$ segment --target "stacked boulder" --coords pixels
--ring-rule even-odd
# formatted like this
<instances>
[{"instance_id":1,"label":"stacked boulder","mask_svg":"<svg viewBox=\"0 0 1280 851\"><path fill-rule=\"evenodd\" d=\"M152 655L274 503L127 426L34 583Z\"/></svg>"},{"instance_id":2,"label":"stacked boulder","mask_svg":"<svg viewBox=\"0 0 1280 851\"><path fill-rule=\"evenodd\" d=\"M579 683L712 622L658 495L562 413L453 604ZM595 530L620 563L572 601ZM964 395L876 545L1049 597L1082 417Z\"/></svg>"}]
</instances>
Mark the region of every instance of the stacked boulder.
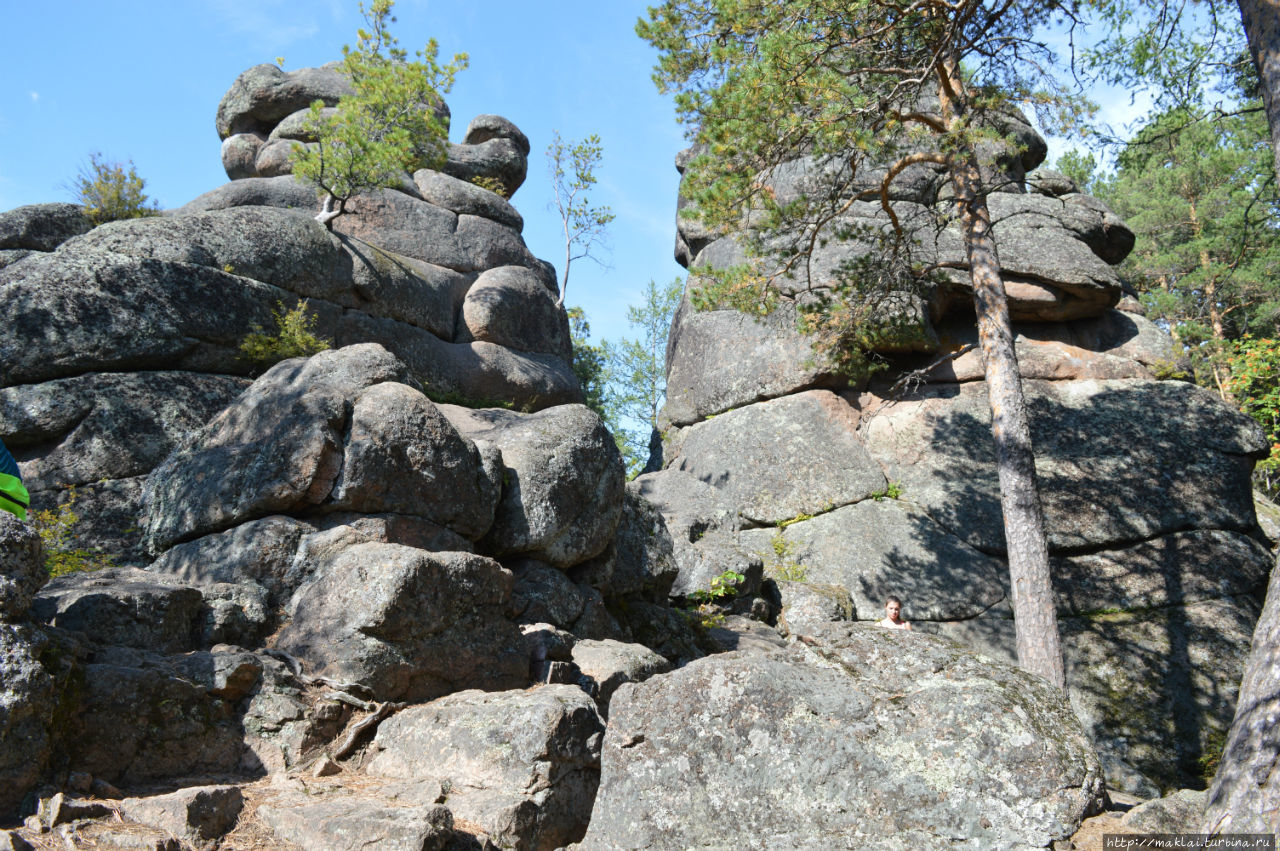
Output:
<instances>
[{"instance_id":1,"label":"stacked boulder","mask_svg":"<svg viewBox=\"0 0 1280 851\"><path fill-rule=\"evenodd\" d=\"M139 519L144 478L181 440L242 392L262 366L243 357L239 344L255 329L273 333L278 316L304 303L315 334L338 346L378 341L404 362L432 398L474 405L501 402L528 411L582 400L571 362L567 317L558 304L554 269L531 254L521 238L522 218L506 199L524 180L530 143L516 126L497 116L477 116L442 170L406 174L400 186L357 197L330 230L311 219L318 206L315 190L287 174L293 127L311 100L335 102L348 85L334 67L287 72L261 65L242 74L218 107L230 183L162 216L114 222L93 228L72 205L35 205L0 214L0 303L12 329L0 352L0 435L18 458L36 507L73 501L82 525L74 532L111 552L121 563L143 563ZM266 167L243 169L235 155L260 136Z\"/></svg>"},{"instance_id":2,"label":"stacked boulder","mask_svg":"<svg viewBox=\"0 0 1280 851\"><path fill-rule=\"evenodd\" d=\"M920 165L897 182L890 200L921 261L948 270L949 277L923 292L902 293L893 313L869 318L895 329L878 352L887 368L873 376L848 377L798 329L793 304L835 288L839 272L875 246L866 235L889 221L878 203L853 202L838 226L859 237L823 242L804 272L777 280L783 307L761 320L727 309L694 310L688 292L676 315L669 340L667 402L662 415L664 470L639 477L635 485L664 515L680 570L676 591L694 592L728 569L744 577L740 592L774 598L783 628L801 634L826 621L880 619L887 595L899 595L917 628L951 636L998 657L1013 660L1013 628L998 484L965 255L943 173ZM1250 496L1250 471L1265 447L1256 424L1201 388L1164 377L1179 370L1171 339L1145 318L1112 269L1132 248L1134 235L1107 207L1055 172L1031 172L1044 156L1044 143L1028 129L989 200L1030 412L1073 707L1099 749L1111 787L1149 795L1163 789L1203 785L1231 721L1235 695L1271 563ZM749 260L740 234L715 232L682 214L676 256L691 269L724 268ZM763 175L781 203L820 184L825 164L806 158ZM676 159L682 169L695 150Z\"/></svg>"},{"instance_id":3,"label":"stacked boulder","mask_svg":"<svg viewBox=\"0 0 1280 851\"><path fill-rule=\"evenodd\" d=\"M316 195L286 172L287 157L247 172L228 159L254 134L284 136L306 103L340 96L345 84L332 68L285 73L257 67L241 76L218 109L231 183L165 215L92 227L71 205L39 205L0 215L0 299L14 328L0 373L0 434L17 455L38 509L75 501L59 527L114 557L114 567L47 579L38 536L4 513L0 613L6 670L0 702L0 822L33 812L27 828L47 831L96 813L67 798L81 792L117 799L114 809L183 839L208 844L236 825L240 792L201 791L210 778L311 773L336 779L326 807L282 784L258 816L284 842L359 847L372 832L418 848L452 842L454 815L507 846L556 848L583 835L597 782L603 711L617 686L670 668L672 661L635 641L656 610L666 627L655 644L675 658L702 654L689 623L666 604L674 570L667 550L652 542L656 514L624 486L622 459L599 417L582 405L553 268L527 251L519 213L505 200L523 181L530 144L517 127L496 116L477 117L443 169L406 175L400 187L357 197L330 231L313 219ZM338 348L266 367L243 359L240 341L303 303L317 334ZM440 740L452 758L406 779L398 742L419 740L456 715L473 737ZM201 824L169 824L163 813L201 810L195 800L219 802ZM123 798L120 790L195 785L175 799ZM494 761L486 751L497 740L518 742L515 754Z\"/></svg>"}]
</instances>

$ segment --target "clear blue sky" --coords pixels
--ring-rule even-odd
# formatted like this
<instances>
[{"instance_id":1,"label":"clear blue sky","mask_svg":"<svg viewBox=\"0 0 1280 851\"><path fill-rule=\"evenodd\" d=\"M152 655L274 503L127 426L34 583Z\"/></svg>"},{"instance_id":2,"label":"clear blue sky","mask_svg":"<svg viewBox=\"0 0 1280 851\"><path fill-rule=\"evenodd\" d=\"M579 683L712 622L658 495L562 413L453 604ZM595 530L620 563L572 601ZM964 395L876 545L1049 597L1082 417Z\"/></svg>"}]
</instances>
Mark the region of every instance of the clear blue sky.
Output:
<instances>
[{"instance_id":1,"label":"clear blue sky","mask_svg":"<svg viewBox=\"0 0 1280 851\"><path fill-rule=\"evenodd\" d=\"M338 60L342 44L353 43L360 18L354 0L64 0L6 4L6 76L0 90L0 209L71 198L64 186L94 150L116 160L132 159L151 196L169 208L225 183L214 119L219 100L238 74L252 65L283 57L286 70ZM452 141L459 141L473 115L492 112L513 120L532 140L529 177L512 200L526 220L525 239L535 253L561 267L563 246L557 217L546 209L550 196L544 153L554 129L568 140L599 133L605 152L594 200L613 208L611 270L580 260L573 265L566 302L586 309L595 340L630 335L624 313L651 277L663 284L685 271L672 260L677 180L672 158L685 144L669 99L659 96L649 77L655 54L632 31L647 4L630 0L488 0L398 0L393 32L411 52L435 36L445 57L464 50L472 63L447 99L453 114Z\"/></svg>"}]
</instances>

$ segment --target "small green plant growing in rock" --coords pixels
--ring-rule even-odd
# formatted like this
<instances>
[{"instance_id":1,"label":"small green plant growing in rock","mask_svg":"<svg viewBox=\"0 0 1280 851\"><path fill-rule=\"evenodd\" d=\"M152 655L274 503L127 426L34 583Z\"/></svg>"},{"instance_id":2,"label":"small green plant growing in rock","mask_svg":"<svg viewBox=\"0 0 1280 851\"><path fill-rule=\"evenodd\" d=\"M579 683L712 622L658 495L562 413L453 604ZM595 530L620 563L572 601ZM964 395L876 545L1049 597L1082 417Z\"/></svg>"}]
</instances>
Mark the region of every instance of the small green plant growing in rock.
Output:
<instances>
[{"instance_id":1,"label":"small green plant growing in rock","mask_svg":"<svg viewBox=\"0 0 1280 851\"><path fill-rule=\"evenodd\" d=\"M723 599L732 597L736 594L738 586L745 581L745 575L730 569L723 572L710 580L706 589L699 589L688 595L692 605L689 612L703 629L718 625L724 621L724 614L716 608L716 604Z\"/></svg>"},{"instance_id":2,"label":"small green plant growing in rock","mask_svg":"<svg viewBox=\"0 0 1280 851\"><path fill-rule=\"evenodd\" d=\"M114 560L111 556L92 549L75 546L73 539L74 530L81 517L72 509L78 495L73 487L68 492L68 500L55 508L40 509L33 513L32 524L40 536L45 554L45 567L51 578L82 571L91 571L114 566Z\"/></svg>"},{"instance_id":3,"label":"small green plant growing in rock","mask_svg":"<svg viewBox=\"0 0 1280 851\"><path fill-rule=\"evenodd\" d=\"M477 175L470 178L469 182L483 189L490 191L505 199L508 195L505 185L500 179L494 176Z\"/></svg>"},{"instance_id":4,"label":"small green plant growing in rock","mask_svg":"<svg viewBox=\"0 0 1280 851\"><path fill-rule=\"evenodd\" d=\"M869 496L876 501L881 501L885 498L897 500L902 496L902 488L900 482L889 481L885 489L873 493Z\"/></svg>"},{"instance_id":5,"label":"small green plant growing in rock","mask_svg":"<svg viewBox=\"0 0 1280 851\"><path fill-rule=\"evenodd\" d=\"M807 567L798 560L795 543L786 539L783 535L781 530L788 521L779 524L779 529L773 536L770 542L773 553L766 570L773 579L784 581L807 581Z\"/></svg>"},{"instance_id":6,"label":"small green plant growing in rock","mask_svg":"<svg viewBox=\"0 0 1280 851\"><path fill-rule=\"evenodd\" d=\"M733 596L736 592L737 588L745 579L744 575L732 570L727 570L709 580L709 588L705 591L695 592L695 598L699 598L703 601L710 602Z\"/></svg>"},{"instance_id":7,"label":"small green plant growing in rock","mask_svg":"<svg viewBox=\"0 0 1280 851\"><path fill-rule=\"evenodd\" d=\"M107 222L159 215L159 206L144 193L145 180L138 175L132 160L125 163L108 161L99 151L89 154L89 161L71 181L70 188L77 202L84 207L86 216L96 226Z\"/></svg>"},{"instance_id":8,"label":"small green plant growing in rock","mask_svg":"<svg viewBox=\"0 0 1280 851\"><path fill-rule=\"evenodd\" d=\"M307 303L304 299L291 310L286 310L283 302L278 302L273 315L276 325L275 333L268 334L259 326L244 338L239 348L242 359L264 367L289 358L310 356L331 348L331 342L316 335L315 330L316 317L307 312Z\"/></svg>"}]
</instances>

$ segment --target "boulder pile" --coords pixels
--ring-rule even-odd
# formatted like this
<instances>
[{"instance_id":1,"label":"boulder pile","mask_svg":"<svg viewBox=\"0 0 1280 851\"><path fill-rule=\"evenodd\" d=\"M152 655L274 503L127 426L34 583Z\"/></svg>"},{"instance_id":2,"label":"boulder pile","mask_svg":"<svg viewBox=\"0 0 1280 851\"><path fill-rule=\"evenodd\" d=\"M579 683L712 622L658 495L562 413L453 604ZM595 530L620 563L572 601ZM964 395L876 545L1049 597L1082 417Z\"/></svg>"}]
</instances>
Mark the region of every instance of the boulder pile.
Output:
<instances>
[{"instance_id":1,"label":"boulder pile","mask_svg":"<svg viewBox=\"0 0 1280 851\"><path fill-rule=\"evenodd\" d=\"M1105 783L1144 794L1192 781L1226 727L1269 559L1247 492L1250 467L1262 444L1251 422L1191 385L1159 380L1174 349L1122 293L1112 269L1133 242L1122 222L1057 176L1032 173L1039 137L1019 124L1023 152L997 163L1010 191L994 197L1033 414L1069 668L1069 698L1010 664L1011 615L981 367L965 347L974 335L956 234L943 225L940 175L920 168L893 199L931 257L957 270L932 291L896 300L891 320L910 332L885 344L886 371L852 380L813 351L786 308L763 319L683 304L672 328L661 469L626 483L621 457L601 418L582 404L553 268L528 252L510 198L526 173L529 140L505 118L478 116L443 166L354 199L329 230L312 218L316 196L288 172L310 102L337 103L347 85L334 66L289 72L263 64L241 74L217 110L228 184L164 215L93 227L70 205L39 205L0 214L0 300L14 331L0 346L0 436L16 452L37 508L64 506L57 528L115 557L110 567L53 575L38 532L0 511L0 846L315 849L606 848L1057 847L1106 805ZM331 349L273 363L247 361L240 342L300 306ZM738 262L741 240L681 219L677 255L694 267ZM862 246L832 243L801 286L815 292ZM870 626L888 593L903 596L916 633ZM779 196L803 190L820 163L796 162L772 175ZM867 205L851 214L876 224L883 212ZM44 527L54 556L69 545Z\"/></svg>"},{"instance_id":2,"label":"boulder pile","mask_svg":"<svg viewBox=\"0 0 1280 851\"><path fill-rule=\"evenodd\" d=\"M691 297L704 282L696 272L748 262L741 233L715 233L683 213L678 220L677 259L694 271L669 339L667 402L662 415L663 469L636 479L639 491L659 509L673 538L678 591L701 588L726 569L748 577L739 591L773 598L785 629L801 633L824 621L879 620L887 595L898 595L916 628L947 635L1001 658L1013 660L1013 623L989 411L958 224L948 220L945 175L921 165L897 183L891 202L922 260L948 269L949 278L906 298L907 308L867 319L896 329L878 349L882 371L849 377L796 328L796 304L835 289L842 265L868 250L865 238L825 241L795 278L777 278L782 307L763 319L726 309L694 310ZM1033 170L1044 156L1044 142L1028 129L989 200L1030 412L1073 707L1100 751L1109 786L1141 794L1202 784L1231 722L1236 691L1272 561L1251 500L1250 471L1265 447L1256 424L1204 389L1166 377L1178 371L1171 339L1145 318L1112 269L1132 248L1134 235L1108 208L1058 173ZM764 175L781 202L817 184L826 165L809 157ZM888 220L879 204L854 202L840 227L883 226ZM698 150L677 157L681 170Z\"/></svg>"},{"instance_id":3,"label":"boulder pile","mask_svg":"<svg viewBox=\"0 0 1280 851\"><path fill-rule=\"evenodd\" d=\"M111 223L92 229L79 208L65 204L33 205L0 215L0 306L12 329L0 353L0 434L19 460L37 506L75 501L80 539L101 545L129 564L144 563L138 520L144 478L188 432L200 427L244 390L262 366L243 357L239 344L253 331L275 332L277 316L304 304L315 334L339 347L362 342L378 342L402 359L431 398L474 405L501 402L523 411L582 400L572 369L567 319L557 300L555 270L531 254L521 238L522 218L507 200L524 179L530 143L510 121L487 114L474 119L442 170L405 175L400 186L358 197L330 231L311 219L318 206L315 190L288 175L288 149L299 142L292 130L312 100L336 101L348 84L332 66L288 72L264 64L242 73L220 104L217 121L230 182L165 215ZM260 141L260 169L236 165L252 139Z\"/></svg>"}]
</instances>

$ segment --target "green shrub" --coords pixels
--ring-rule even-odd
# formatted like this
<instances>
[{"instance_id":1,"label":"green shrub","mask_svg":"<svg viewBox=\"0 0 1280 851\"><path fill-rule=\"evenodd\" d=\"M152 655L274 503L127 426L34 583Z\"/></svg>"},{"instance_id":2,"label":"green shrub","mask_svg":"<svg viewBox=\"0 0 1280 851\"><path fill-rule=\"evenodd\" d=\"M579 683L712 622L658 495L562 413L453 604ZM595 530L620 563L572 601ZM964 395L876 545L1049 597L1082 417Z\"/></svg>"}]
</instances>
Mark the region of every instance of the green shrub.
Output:
<instances>
[{"instance_id":1,"label":"green shrub","mask_svg":"<svg viewBox=\"0 0 1280 851\"><path fill-rule=\"evenodd\" d=\"M789 524L788 521L783 521L779 526L779 531L775 532L770 542L773 551L772 558L765 554L768 561L766 571L773 579L783 581L807 581L807 567L798 560L795 543L786 539L780 530Z\"/></svg>"},{"instance_id":2,"label":"green shrub","mask_svg":"<svg viewBox=\"0 0 1280 851\"><path fill-rule=\"evenodd\" d=\"M77 497L75 489L70 488L67 501L53 509L41 509L34 512L31 521L41 538L45 555L45 567L51 578L75 572L96 570L115 566L113 557L95 550L75 546L73 542L74 529L81 517L72 509Z\"/></svg>"},{"instance_id":3,"label":"green shrub","mask_svg":"<svg viewBox=\"0 0 1280 851\"><path fill-rule=\"evenodd\" d=\"M476 175L470 178L469 182L481 188L494 193L505 199L508 197L507 191L505 186L501 179L493 176Z\"/></svg>"},{"instance_id":4,"label":"green shrub","mask_svg":"<svg viewBox=\"0 0 1280 851\"><path fill-rule=\"evenodd\" d=\"M86 215L95 226L108 222L156 215L160 212L158 205L143 192L146 181L137 174L133 163L108 162L99 152L89 154L89 162L72 181L71 189L76 199L85 209Z\"/></svg>"},{"instance_id":5,"label":"green shrub","mask_svg":"<svg viewBox=\"0 0 1280 851\"><path fill-rule=\"evenodd\" d=\"M283 302L277 302L277 310L273 311L276 328L275 333L269 334L258 326L241 343L239 348L242 359L262 367L266 367L283 360L296 357L307 357L331 348L331 341L318 337L314 329L316 317L307 312L307 303L304 299L291 310L286 311Z\"/></svg>"}]
</instances>

